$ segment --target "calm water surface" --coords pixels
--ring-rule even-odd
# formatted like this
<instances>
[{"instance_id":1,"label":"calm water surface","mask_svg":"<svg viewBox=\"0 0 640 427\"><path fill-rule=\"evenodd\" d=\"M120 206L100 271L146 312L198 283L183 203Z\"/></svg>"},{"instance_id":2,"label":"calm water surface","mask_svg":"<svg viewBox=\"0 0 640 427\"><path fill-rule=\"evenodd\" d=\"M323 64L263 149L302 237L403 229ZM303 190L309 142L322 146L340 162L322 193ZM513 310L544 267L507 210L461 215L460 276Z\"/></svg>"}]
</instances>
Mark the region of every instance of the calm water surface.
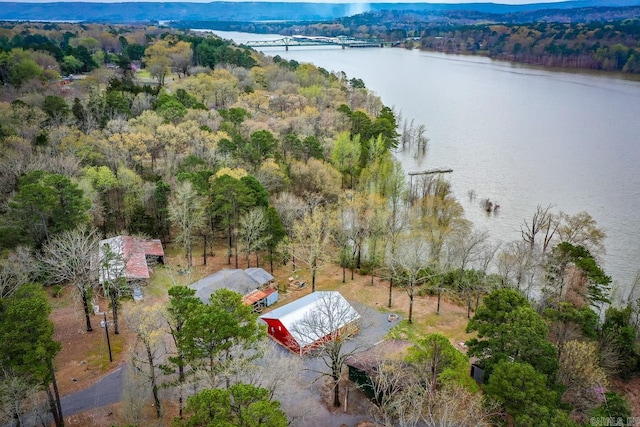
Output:
<instances>
[{"instance_id":1,"label":"calm water surface","mask_svg":"<svg viewBox=\"0 0 640 427\"><path fill-rule=\"evenodd\" d=\"M640 82L599 75L548 71L474 57L465 57L389 48L382 49L294 48L287 52L282 48L263 48L264 53L302 62L311 62L330 71L344 71L348 77L362 78L367 86L404 117L425 125L430 139L427 157L419 163L412 155L397 153L407 172L440 167L452 167L450 180L457 198L464 206L466 216L480 229L488 230L497 241L507 242L520 238L520 225L534 213L537 205L554 205L556 210L572 214L587 210L607 233L604 268L622 288L628 288L640 266ZM282 36L216 32L225 38L241 42L279 38ZM501 206L499 214L487 216L477 201L485 198L495 199ZM479 200L471 201L467 195L472 189Z\"/></svg>"}]
</instances>

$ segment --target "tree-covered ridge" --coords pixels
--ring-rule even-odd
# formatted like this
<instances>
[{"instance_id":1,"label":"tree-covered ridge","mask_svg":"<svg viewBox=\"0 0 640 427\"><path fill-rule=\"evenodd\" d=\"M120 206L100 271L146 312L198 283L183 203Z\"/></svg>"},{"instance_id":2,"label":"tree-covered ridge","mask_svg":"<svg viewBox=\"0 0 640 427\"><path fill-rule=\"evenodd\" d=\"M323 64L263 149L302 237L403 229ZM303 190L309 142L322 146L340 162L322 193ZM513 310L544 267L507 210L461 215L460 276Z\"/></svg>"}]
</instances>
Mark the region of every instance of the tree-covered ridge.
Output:
<instances>
[{"instance_id":1,"label":"tree-covered ridge","mask_svg":"<svg viewBox=\"0 0 640 427\"><path fill-rule=\"evenodd\" d=\"M615 71L635 74L640 72L640 52L638 48L640 29L640 20L613 21L602 24L590 23L586 24L540 23L525 25L503 24L489 25L465 26L450 29L436 28L424 32L420 40L421 48L451 53L474 54L486 55L490 57L546 66Z\"/></svg>"},{"instance_id":2,"label":"tree-covered ridge","mask_svg":"<svg viewBox=\"0 0 640 427\"><path fill-rule=\"evenodd\" d=\"M640 16L640 7L636 5L620 6L579 7L559 8L559 4L555 4L553 8L536 8L536 5L521 5L512 9L507 5L493 5L506 6L508 10L493 10L479 7L483 4L446 5L447 7L425 4L416 4L412 7L401 7L397 4L384 8L372 7L367 11L320 22L307 20L303 21L294 20L266 22L246 20L182 20L170 23L171 27L210 29L264 33L319 35L330 35L321 31L333 31L337 35L353 35L358 31L366 34L365 28L381 34L388 32L403 31L410 37L420 34L421 30L434 27L455 27L465 25L492 24L533 24L538 22L583 24L588 23L600 24L609 22L636 19ZM523 6L532 6L532 10Z\"/></svg>"},{"instance_id":3,"label":"tree-covered ridge","mask_svg":"<svg viewBox=\"0 0 640 427\"><path fill-rule=\"evenodd\" d=\"M243 1L237 2L219 1L205 4L190 2L127 2L127 7L105 1L100 3L73 2L59 3L55 2L37 3L7 2L0 12L0 19L33 21L40 20L123 23L145 23L170 20L215 20L252 22L293 20L298 21L313 21L334 19L363 11L397 10L429 12L471 10L485 13L502 14L549 9L549 5L544 3L536 3L517 5L489 3L490 2L464 4L432 3L372 3L366 4L358 2L346 3L316 2L257 2ZM638 0L574 0L554 3L553 9L566 10L588 7L637 6Z\"/></svg>"},{"instance_id":4,"label":"tree-covered ridge","mask_svg":"<svg viewBox=\"0 0 640 427\"><path fill-rule=\"evenodd\" d=\"M321 23L211 23L211 28L227 30L274 33L289 35L330 36L344 35L363 39L372 38L405 46L456 54L477 54L493 58L553 67L564 67L610 71L619 71L636 74L640 72L640 20L640 7L624 8L601 8L573 9L569 11L550 10L499 15L473 11L456 11L426 13L414 11L389 11L371 12Z\"/></svg>"},{"instance_id":5,"label":"tree-covered ridge","mask_svg":"<svg viewBox=\"0 0 640 427\"><path fill-rule=\"evenodd\" d=\"M6 23L0 27L0 82L18 88L28 80L36 78L51 82L63 75L89 72L100 67L125 70L130 70L132 64L140 66L140 61L145 60L145 65L154 76L161 76L171 66L173 71L185 75L189 67L198 66L213 67L218 63L226 63L249 68L256 64L246 49L231 48L231 42L215 38L184 34L175 35L168 28L86 24L77 27L64 23Z\"/></svg>"}]
</instances>

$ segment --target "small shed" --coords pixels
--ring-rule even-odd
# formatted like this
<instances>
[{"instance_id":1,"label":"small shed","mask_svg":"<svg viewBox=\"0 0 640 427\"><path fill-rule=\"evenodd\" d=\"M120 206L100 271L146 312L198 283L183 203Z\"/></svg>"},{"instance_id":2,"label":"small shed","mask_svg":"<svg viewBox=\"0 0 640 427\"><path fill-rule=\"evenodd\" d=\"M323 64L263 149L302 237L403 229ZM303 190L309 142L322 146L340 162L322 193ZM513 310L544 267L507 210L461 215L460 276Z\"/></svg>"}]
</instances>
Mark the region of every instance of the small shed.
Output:
<instances>
[{"instance_id":1,"label":"small shed","mask_svg":"<svg viewBox=\"0 0 640 427\"><path fill-rule=\"evenodd\" d=\"M369 348L360 352L354 354L347 358L345 362L348 368L349 379L358 386L360 390L371 399L375 401L379 400L381 396L376 396L375 388L376 375L379 363L385 360L396 360L401 361L408 348L412 346L411 342L404 340L389 339L380 342Z\"/></svg>"},{"instance_id":2,"label":"small shed","mask_svg":"<svg viewBox=\"0 0 640 427\"><path fill-rule=\"evenodd\" d=\"M265 290L266 296L265 301L265 305L268 307L274 304L278 301L279 297L278 291L275 289L270 288Z\"/></svg>"},{"instance_id":3,"label":"small shed","mask_svg":"<svg viewBox=\"0 0 640 427\"><path fill-rule=\"evenodd\" d=\"M474 380L475 382L479 384L483 384L484 382L484 369L476 363L472 363L471 366L470 375Z\"/></svg>"},{"instance_id":4,"label":"small shed","mask_svg":"<svg viewBox=\"0 0 640 427\"><path fill-rule=\"evenodd\" d=\"M259 289L251 292L243 297L243 303L247 305L253 305L253 312L261 312L265 308L273 304L278 301L278 293L275 289L271 289L259 290Z\"/></svg>"},{"instance_id":5,"label":"small shed","mask_svg":"<svg viewBox=\"0 0 640 427\"><path fill-rule=\"evenodd\" d=\"M341 294L335 291L317 291L265 314L261 315L260 319L267 324L267 333L276 341L293 352L301 355L308 352L344 329L352 323L358 320L360 316L357 312ZM320 328L312 330L302 330L301 322L309 316L318 316Z\"/></svg>"},{"instance_id":6,"label":"small shed","mask_svg":"<svg viewBox=\"0 0 640 427\"><path fill-rule=\"evenodd\" d=\"M248 294L243 297L243 303L246 305L253 305L253 312L261 312L265 308L264 301L266 299L266 295L264 291L260 290L254 290Z\"/></svg>"}]
</instances>

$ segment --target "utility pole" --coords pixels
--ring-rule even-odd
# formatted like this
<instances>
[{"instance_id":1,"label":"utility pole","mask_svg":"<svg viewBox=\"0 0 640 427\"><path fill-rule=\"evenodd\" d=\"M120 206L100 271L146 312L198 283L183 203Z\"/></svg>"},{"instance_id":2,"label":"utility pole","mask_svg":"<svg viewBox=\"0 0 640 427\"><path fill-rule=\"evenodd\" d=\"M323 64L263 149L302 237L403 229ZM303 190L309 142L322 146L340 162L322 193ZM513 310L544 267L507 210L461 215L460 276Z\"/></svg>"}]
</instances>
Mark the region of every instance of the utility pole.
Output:
<instances>
[{"instance_id":1,"label":"utility pole","mask_svg":"<svg viewBox=\"0 0 640 427\"><path fill-rule=\"evenodd\" d=\"M104 319L102 322L104 325L105 330L109 354L109 359L111 363L113 361L112 356L112 352L110 344L110 340L108 328L108 323L106 315L106 311L102 314L104 314Z\"/></svg>"}]
</instances>

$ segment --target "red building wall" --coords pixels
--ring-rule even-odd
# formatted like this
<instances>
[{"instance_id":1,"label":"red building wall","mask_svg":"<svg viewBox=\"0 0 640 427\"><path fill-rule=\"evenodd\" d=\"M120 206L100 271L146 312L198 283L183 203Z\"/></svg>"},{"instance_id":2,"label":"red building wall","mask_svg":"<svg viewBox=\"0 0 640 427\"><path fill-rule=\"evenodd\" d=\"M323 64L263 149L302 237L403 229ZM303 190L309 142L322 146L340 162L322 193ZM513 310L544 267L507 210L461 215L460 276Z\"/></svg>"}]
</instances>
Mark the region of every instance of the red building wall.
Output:
<instances>
[{"instance_id":1,"label":"red building wall","mask_svg":"<svg viewBox=\"0 0 640 427\"><path fill-rule=\"evenodd\" d=\"M289 332L281 322L277 319L273 319L263 318L262 320L267 323L267 333L279 342L292 351L299 354L300 349L295 340Z\"/></svg>"}]
</instances>

